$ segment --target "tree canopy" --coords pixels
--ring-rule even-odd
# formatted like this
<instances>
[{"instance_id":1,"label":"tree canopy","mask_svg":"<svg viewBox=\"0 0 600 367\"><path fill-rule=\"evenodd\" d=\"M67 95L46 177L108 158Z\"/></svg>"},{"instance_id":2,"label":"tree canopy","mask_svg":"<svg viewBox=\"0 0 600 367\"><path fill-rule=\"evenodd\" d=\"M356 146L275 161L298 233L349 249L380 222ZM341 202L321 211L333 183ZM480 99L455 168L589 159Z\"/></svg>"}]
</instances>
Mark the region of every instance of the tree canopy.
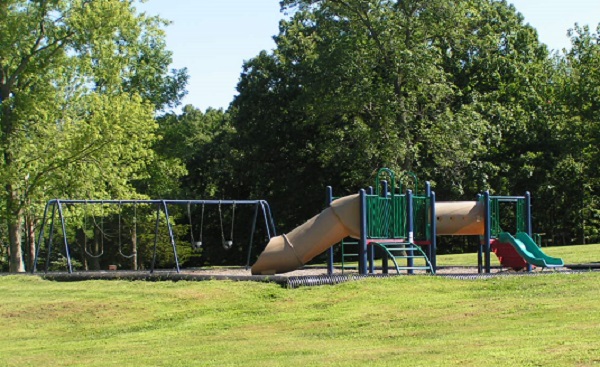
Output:
<instances>
[{"instance_id":1,"label":"tree canopy","mask_svg":"<svg viewBox=\"0 0 600 367\"><path fill-rule=\"evenodd\" d=\"M0 31L3 35L0 41L0 138L2 190L0 194L10 240L10 271L23 271L21 228L25 219L35 220L26 213L38 211L40 205L50 197L77 197L92 198L125 197L135 191L131 183L148 175L147 166L156 158L151 146L156 138L155 111L176 104L183 95L187 77L185 70L168 71L172 56L165 48L162 26L165 22L159 18L137 13L131 1L47 0L38 1L11 0L0 3Z\"/></svg>"},{"instance_id":2,"label":"tree canopy","mask_svg":"<svg viewBox=\"0 0 600 367\"><path fill-rule=\"evenodd\" d=\"M534 228L556 244L583 243L600 240L599 203L600 123L600 29L576 24L569 32L572 46L567 52L550 52L520 13L505 1L489 0L285 0L280 3L285 16L274 39L277 46L244 62L235 97L227 110L199 110L190 105L174 112L185 92L187 70L170 70L171 56L164 41L165 20L137 12L131 0L10 0L0 3L0 152L1 207L10 249L10 271L24 271L22 245L31 234L44 202L53 197L108 198L143 197L268 199L282 231L292 229L324 207L324 186L332 185L338 197L370 184L379 167L388 167L402 174L414 171L420 180L430 180L441 200L470 199L486 189L495 194L520 194L531 190L534 200ZM187 259L196 263L220 263L246 256L240 252L226 254L208 249ZM187 227L184 211L174 214L175 230L184 233ZM152 215L148 215L145 225L151 227Z\"/></svg>"}]
</instances>

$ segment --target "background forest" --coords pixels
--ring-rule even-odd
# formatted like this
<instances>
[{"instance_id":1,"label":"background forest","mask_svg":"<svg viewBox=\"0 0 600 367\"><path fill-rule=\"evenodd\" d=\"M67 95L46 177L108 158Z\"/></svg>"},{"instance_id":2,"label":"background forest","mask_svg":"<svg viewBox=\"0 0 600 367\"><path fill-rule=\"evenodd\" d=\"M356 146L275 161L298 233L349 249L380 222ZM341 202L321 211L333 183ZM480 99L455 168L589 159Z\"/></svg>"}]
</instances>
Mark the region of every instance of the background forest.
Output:
<instances>
[{"instance_id":1,"label":"background forest","mask_svg":"<svg viewBox=\"0 0 600 367\"><path fill-rule=\"evenodd\" d=\"M262 52L244 63L236 95L227 110L213 109L202 111L188 104L179 112L170 112L185 94L187 71L170 69L171 55L164 42L166 21L137 12L133 0L9 0L0 2L0 172L1 246L0 267L15 273L32 269L35 238L46 202L53 198L98 199L165 198L178 199L265 199L270 203L279 231L289 231L324 208L325 186L332 185L336 195L349 194L372 183L378 168L386 166L398 172L413 172L422 180L430 180L439 200L472 199L485 189L499 195L533 193L534 231L543 233L547 244L564 245L599 241L600 81L600 29L576 25L569 32L572 46L568 51L551 53L515 8L500 0L284 0L280 6L289 16L281 21L274 51ZM190 265L239 262L245 252L206 249L200 253L184 252L183 257ZM73 241L95 237L81 208L73 208ZM172 216L179 232L188 233L184 209ZM96 212L107 224L121 222L120 212ZM152 214L139 212L139 228L152 224ZM79 252L83 266L92 268L102 265ZM445 250L465 251L473 244L458 242ZM215 220L205 230L219 232ZM166 255L161 264L168 267L170 259ZM141 257L133 267L144 267Z\"/></svg>"}]
</instances>

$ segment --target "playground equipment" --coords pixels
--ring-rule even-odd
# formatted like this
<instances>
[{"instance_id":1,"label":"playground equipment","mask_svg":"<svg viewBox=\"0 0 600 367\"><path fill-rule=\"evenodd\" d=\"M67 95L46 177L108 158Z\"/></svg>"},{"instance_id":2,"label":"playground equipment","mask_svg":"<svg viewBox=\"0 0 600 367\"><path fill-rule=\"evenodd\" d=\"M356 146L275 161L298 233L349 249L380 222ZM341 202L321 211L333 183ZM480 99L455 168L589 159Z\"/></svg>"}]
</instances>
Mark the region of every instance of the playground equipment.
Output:
<instances>
[{"instance_id":1,"label":"playground equipment","mask_svg":"<svg viewBox=\"0 0 600 367\"><path fill-rule=\"evenodd\" d=\"M503 266L519 270L525 267L530 270L533 265L543 267L563 267L563 260L546 256L532 239L531 205L529 192L522 196L490 196L488 191L473 201L436 202L435 195L427 182L424 193L420 196L407 189L403 195L401 185L396 185L396 178L393 171L383 168L378 173L375 185L376 189L362 190L357 194L335 199L329 186L327 192L329 207L319 214L287 234L272 238L252 268L252 274L268 274L283 273L296 269L329 248L328 273L333 273L333 244L342 243L342 269L346 255L358 256L358 270L360 274L374 273L374 249L379 248L382 253L382 268L384 273L388 271L388 259L392 260L397 272L406 271L410 274L417 270L425 270L431 273L436 272L436 236L447 235L480 235L478 258L479 272L491 273L490 258L491 251L495 253ZM501 229L500 203L516 203L516 237ZM359 249L356 253L348 254L345 247L351 243ZM421 264L415 266L414 260L420 260ZM418 185L415 178L415 192ZM406 259L406 265L399 263Z\"/></svg>"},{"instance_id":2,"label":"playground equipment","mask_svg":"<svg viewBox=\"0 0 600 367\"><path fill-rule=\"evenodd\" d=\"M287 234L272 238L261 255L252 267L252 274L271 274L287 272L296 269L335 244L341 241L343 246L350 243L343 238L349 237L354 239L358 249L359 273L373 272L374 247L382 252L384 266L387 270L387 261L391 259L397 271L405 270L410 273L416 270L435 271L435 258L430 254L435 253L435 226L431 226L435 213L434 207L435 195L427 185L423 196L414 195L411 189L402 194L402 185L397 185L395 173L388 169L382 169L378 172L376 189L362 190L357 194L332 200L332 189L328 187L329 207L319 214ZM415 259L423 260L423 264L415 265ZM368 245L372 250L367 258ZM332 271L333 266L331 260L328 268ZM406 267L399 263L406 259Z\"/></svg>"},{"instance_id":3,"label":"playground equipment","mask_svg":"<svg viewBox=\"0 0 600 367\"><path fill-rule=\"evenodd\" d=\"M87 228L87 205L101 205L100 223L93 217L93 224L101 233L101 242L100 251L94 253L87 247L87 238L84 231L84 251L89 257L98 258L104 254L104 208L110 206L118 206L116 213L118 214L118 250L121 255L126 258L134 256L134 253L127 255L123 253L123 245L121 241L121 218L123 210L123 205L129 204L134 206L134 213L133 224L137 224L136 211L138 206L143 204L156 207L156 218L154 232L154 246L150 272L154 271L156 262L158 237L162 215L167 228L170 242L172 247L176 271L180 273L180 265L177 251L176 238L173 232L172 223L169 214L169 206L180 206L187 205L187 213L190 225L190 239L192 248L197 249L203 246L202 239L204 220L204 207L210 205L218 206L222 245L225 249L229 249L234 245L233 234L235 219L235 208L239 205L253 206L254 210L251 227L246 267L249 267L259 212L262 213L265 234L269 238L276 235L275 225L268 202L264 200L84 200L52 199L46 205L36 246L36 255L32 273L37 272L37 265L41 248L45 245L46 251L45 272L49 271L50 257L53 250L53 238L55 231L57 215L62 233L62 241L64 245L64 256L67 261L67 269L69 273L73 273L71 250L67 234L67 219L64 213L63 206L67 205L72 206L83 205L84 221L84 228ZM197 242L193 235L190 205L202 205L200 236ZM232 207L230 237L225 237L222 208L225 204ZM44 237L48 229L48 238Z\"/></svg>"}]
</instances>

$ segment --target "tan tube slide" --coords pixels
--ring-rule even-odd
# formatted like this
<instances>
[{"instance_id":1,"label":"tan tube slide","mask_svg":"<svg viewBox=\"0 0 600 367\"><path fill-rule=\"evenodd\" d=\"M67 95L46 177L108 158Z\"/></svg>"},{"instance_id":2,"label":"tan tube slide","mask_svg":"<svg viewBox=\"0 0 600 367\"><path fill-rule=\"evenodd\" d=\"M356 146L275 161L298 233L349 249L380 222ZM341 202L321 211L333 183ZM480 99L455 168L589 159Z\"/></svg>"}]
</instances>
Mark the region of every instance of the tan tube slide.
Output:
<instances>
[{"instance_id":1,"label":"tan tube slide","mask_svg":"<svg viewBox=\"0 0 600 367\"><path fill-rule=\"evenodd\" d=\"M292 271L300 267L336 243L348 236L359 238L360 234L360 210L359 195L355 194L338 199L332 202L330 206L317 215L287 234L271 238L265 249L251 268L252 275L269 275Z\"/></svg>"},{"instance_id":2,"label":"tan tube slide","mask_svg":"<svg viewBox=\"0 0 600 367\"><path fill-rule=\"evenodd\" d=\"M329 207L297 228L286 234L272 238L251 269L253 275L270 275L278 273L283 273L295 270L343 239L348 236L356 238L360 238L360 209L359 196L356 194L338 199L332 202ZM473 200L463 202L436 202L436 229L438 235L482 235L484 231L484 204Z\"/></svg>"},{"instance_id":3,"label":"tan tube slide","mask_svg":"<svg viewBox=\"0 0 600 367\"><path fill-rule=\"evenodd\" d=\"M482 202L470 201L456 201L454 202L436 202L436 231L438 235L484 235L484 205Z\"/></svg>"}]
</instances>

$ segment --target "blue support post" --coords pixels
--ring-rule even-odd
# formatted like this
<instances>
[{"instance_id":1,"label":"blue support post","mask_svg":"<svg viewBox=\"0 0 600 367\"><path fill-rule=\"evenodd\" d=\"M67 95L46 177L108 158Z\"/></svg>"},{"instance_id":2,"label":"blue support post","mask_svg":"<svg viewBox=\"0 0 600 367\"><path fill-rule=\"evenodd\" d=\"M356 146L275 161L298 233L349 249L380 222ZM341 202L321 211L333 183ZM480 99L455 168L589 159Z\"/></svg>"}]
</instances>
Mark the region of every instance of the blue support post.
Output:
<instances>
[{"instance_id":1,"label":"blue support post","mask_svg":"<svg viewBox=\"0 0 600 367\"><path fill-rule=\"evenodd\" d=\"M431 245L430 243L431 253L430 262L432 267L432 271L437 274L437 218L435 205L436 201L436 197L435 192L431 191L429 197L430 195L431 211L430 223L431 237Z\"/></svg>"},{"instance_id":2,"label":"blue support post","mask_svg":"<svg viewBox=\"0 0 600 367\"><path fill-rule=\"evenodd\" d=\"M375 271L374 263L375 257L375 252L376 250L374 246L370 246L369 248L368 246L369 266L369 271L372 275ZM372 186L368 186L370 187L367 187L367 195L374 195L374 190Z\"/></svg>"},{"instance_id":3,"label":"blue support post","mask_svg":"<svg viewBox=\"0 0 600 367\"><path fill-rule=\"evenodd\" d=\"M57 208L57 204L58 203L54 202L52 212L51 222L50 227L50 231L48 241L47 251L48 251L46 259L45 269L45 273L48 273L49 269L50 259L52 249L55 221ZM41 247L41 242L40 245Z\"/></svg>"},{"instance_id":4,"label":"blue support post","mask_svg":"<svg viewBox=\"0 0 600 367\"><path fill-rule=\"evenodd\" d=\"M334 250L332 245L328 250L327 272L329 276L333 274L334 266ZM327 186L326 189L326 206L327 204L328 208L333 200L333 191L331 186Z\"/></svg>"},{"instance_id":5,"label":"blue support post","mask_svg":"<svg viewBox=\"0 0 600 367\"><path fill-rule=\"evenodd\" d=\"M525 194L525 222L526 220L525 226L527 234L531 237L532 237L532 225L531 204L531 197L530 192L527 191ZM527 265L527 272L531 272L533 269L532 265L528 262Z\"/></svg>"},{"instance_id":6,"label":"blue support post","mask_svg":"<svg viewBox=\"0 0 600 367\"><path fill-rule=\"evenodd\" d=\"M68 268L68 272L71 273L73 272L72 268L72 264L67 236L63 235L63 240L65 248L65 253L67 261ZM63 212L61 203L58 199L57 202L59 217L61 221L61 223L63 234L67 233L66 230L65 218Z\"/></svg>"},{"instance_id":7,"label":"blue support post","mask_svg":"<svg viewBox=\"0 0 600 367\"><path fill-rule=\"evenodd\" d=\"M525 226L527 234L531 237L532 235L532 222L531 201L531 197L530 192L526 192L525 195L525 214L526 226Z\"/></svg>"},{"instance_id":8,"label":"blue support post","mask_svg":"<svg viewBox=\"0 0 600 367\"><path fill-rule=\"evenodd\" d=\"M477 266L478 272L479 274L483 273L483 252L484 235L480 235L479 238L478 244L477 261ZM481 201L483 196L482 194L478 194L477 197L477 202ZM484 220L484 226L486 225Z\"/></svg>"},{"instance_id":9,"label":"blue support post","mask_svg":"<svg viewBox=\"0 0 600 367\"><path fill-rule=\"evenodd\" d=\"M414 243L414 222L413 199L413 195L412 190L407 190L406 198L407 202L406 205L407 215L408 237L408 241L412 246ZM414 265L414 261L413 257L415 252L411 249L412 250L408 250L407 267L412 268ZM409 274L413 274L414 272L411 268L406 272Z\"/></svg>"},{"instance_id":10,"label":"blue support post","mask_svg":"<svg viewBox=\"0 0 600 367\"><path fill-rule=\"evenodd\" d=\"M359 190L360 210L360 230L359 253L359 274L363 275L367 275L367 212L366 193L364 189Z\"/></svg>"},{"instance_id":11,"label":"blue support post","mask_svg":"<svg viewBox=\"0 0 600 367\"><path fill-rule=\"evenodd\" d=\"M254 237L254 233L256 229L256 225L258 217L259 206L258 202L255 206L254 213L252 221L252 225L250 234L250 238L248 248L248 252L246 266L246 270L250 269L250 265L252 250Z\"/></svg>"},{"instance_id":12,"label":"blue support post","mask_svg":"<svg viewBox=\"0 0 600 367\"><path fill-rule=\"evenodd\" d=\"M426 252L427 256L431 263L433 249L432 248L432 242L431 237L432 238L431 233L428 234L426 234L426 237L430 236L431 238L429 238L430 242ZM425 181L425 198L429 198L430 204L431 206L431 185L429 181ZM431 221L431 217L430 216L426 216L425 220L429 222L430 226L435 222ZM428 213L431 213L431 210L429 210Z\"/></svg>"},{"instance_id":13,"label":"blue support post","mask_svg":"<svg viewBox=\"0 0 600 367\"><path fill-rule=\"evenodd\" d=\"M170 241L173 249L174 259L175 259L176 271L178 273L180 273L180 269L178 256L176 244L169 216L168 208L166 203L163 199L162 204L163 208L167 225Z\"/></svg>"},{"instance_id":14,"label":"blue support post","mask_svg":"<svg viewBox=\"0 0 600 367\"><path fill-rule=\"evenodd\" d=\"M486 191L483 196L484 196L484 239L483 243L485 255L485 259L484 263L485 267L485 273L491 273L491 265L490 267L491 260L490 256L491 248L491 221L490 200L490 196L489 191Z\"/></svg>"},{"instance_id":15,"label":"blue support post","mask_svg":"<svg viewBox=\"0 0 600 367\"><path fill-rule=\"evenodd\" d=\"M37 266L38 259L40 247L41 247L41 242L43 238L44 232L44 228L46 220L49 207L49 204L46 204L44 211L40 228L40 231L38 237L37 245L36 247L34 243L35 254L33 263L33 267L31 270L31 274L35 273Z\"/></svg>"}]
</instances>

